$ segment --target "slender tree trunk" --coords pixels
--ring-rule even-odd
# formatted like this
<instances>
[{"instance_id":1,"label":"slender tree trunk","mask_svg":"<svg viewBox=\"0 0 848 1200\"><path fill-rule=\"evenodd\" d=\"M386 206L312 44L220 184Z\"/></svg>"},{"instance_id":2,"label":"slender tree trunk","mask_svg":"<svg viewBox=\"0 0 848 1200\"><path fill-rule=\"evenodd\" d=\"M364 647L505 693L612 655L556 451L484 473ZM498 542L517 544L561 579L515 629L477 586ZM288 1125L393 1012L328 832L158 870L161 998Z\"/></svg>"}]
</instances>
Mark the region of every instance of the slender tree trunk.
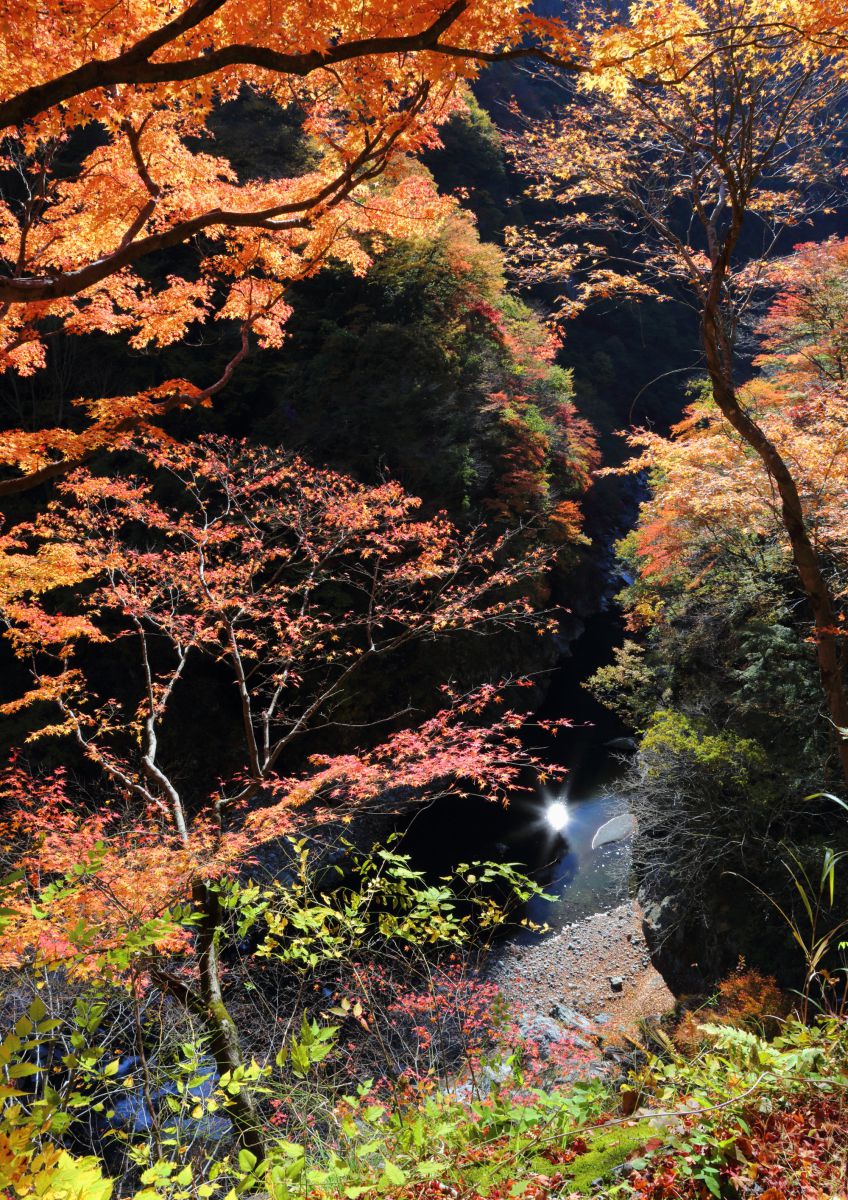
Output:
<instances>
[{"instance_id":1,"label":"slender tree trunk","mask_svg":"<svg viewBox=\"0 0 848 1200\"><path fill-rule=\"evenodd\" d=\"M716 305L707 303L702 316L702 339L715 402L731 425L759 456L776 485L781 501L782 521L790 542L793 558L801 584L812 611L819 673L831 720L836 730L838 753L843 775L848 782L848 739L840 731L848 729L848 708L837 628L836 607L807 527L802 502L793 477L778 449L739 403L733 377L731 352Z\"/></svg>"},{"instance_id":2,"label":"slender tree trunk","mask_svg":"<svg viewBox=\"0 0 848 1200\"><path fill-rule=\"evenodd\" d=\"M244 1065L238 1029L224 1002L221 985L218 946L221 924L220 904L216 893L206 884L198 883L193 890L195 903L202 916L197 935L202 1013L211 1035L210 1048L220 1075L233 1072ZM231 1100L231 1114L240 1145L254 1154L260 1163L264 1158L266 1150L262 1129L262 1123L251 1085L247 1082Z\"/></svg>"}]
</instances>

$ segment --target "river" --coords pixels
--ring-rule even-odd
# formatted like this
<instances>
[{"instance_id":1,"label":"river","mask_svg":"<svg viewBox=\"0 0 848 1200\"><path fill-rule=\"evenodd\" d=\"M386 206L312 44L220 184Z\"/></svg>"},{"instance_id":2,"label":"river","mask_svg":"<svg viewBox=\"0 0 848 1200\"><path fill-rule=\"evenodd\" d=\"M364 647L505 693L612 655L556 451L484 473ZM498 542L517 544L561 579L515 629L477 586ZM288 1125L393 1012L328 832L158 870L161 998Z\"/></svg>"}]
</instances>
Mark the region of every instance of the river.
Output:
<instances>
[{"instance_id":1,"label":"river","mask_svg":"<svg viewBox=\"0 0 848 1200\"><path fill-rule=\"evenodd\" d=\"M567 780L554 788L540 786L533 792L516 796L506 810L476 797L446 797L416 813L403 839L403 849L411 854L416 865L432 872L448 871L459 862L498 858L528 867L554 900L532 902L528 915L536 922L558 927L621 904L629 895L629 846L626 841L592 849L592 839L601 825L626 809L626 802L615 786L624 768L622 753L608 744L627 738L629 732L613 714L596 701L581 684L599 667L611 661L622 634L620 613L611 606L587 618L584 628L555 669L539 717L547 719L565 717L574 724L552 736L528 727L527 737L544 761L568 768ZM550 804L565 805L568 820L559 835L544 817Z\"/></svg>"}]
</instances>

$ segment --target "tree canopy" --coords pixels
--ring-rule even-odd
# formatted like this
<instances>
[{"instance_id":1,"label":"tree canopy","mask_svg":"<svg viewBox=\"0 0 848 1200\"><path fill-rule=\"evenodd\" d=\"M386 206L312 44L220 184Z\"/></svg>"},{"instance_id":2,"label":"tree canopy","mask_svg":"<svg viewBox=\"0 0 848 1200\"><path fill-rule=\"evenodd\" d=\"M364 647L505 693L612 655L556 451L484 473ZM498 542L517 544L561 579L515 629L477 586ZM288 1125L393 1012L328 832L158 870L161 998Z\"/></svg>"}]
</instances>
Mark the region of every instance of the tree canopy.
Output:
<instances>
[{"instance_id":1,"label":"tree canopy","mask_svg":"<svg viewBox=\"0 0 848 1200\"><path fill-rule=\"evenodd\" d=\"M848 129L848 2L839 0L120 0L11 0L0 20L0 775L0 1192L68 1200L141 1200L579 1197L603 1190L635 1200L810 1200L843 1184L848 1104L845 798L848 760L848 240L844 239ZM519 932L538 934L547 880L558 893L560 935L530 948ZM607 1050L604 1004L641 1043L635 1056ZM616 893L623 907L568 924Z\"/></svg>"}]
</instances>

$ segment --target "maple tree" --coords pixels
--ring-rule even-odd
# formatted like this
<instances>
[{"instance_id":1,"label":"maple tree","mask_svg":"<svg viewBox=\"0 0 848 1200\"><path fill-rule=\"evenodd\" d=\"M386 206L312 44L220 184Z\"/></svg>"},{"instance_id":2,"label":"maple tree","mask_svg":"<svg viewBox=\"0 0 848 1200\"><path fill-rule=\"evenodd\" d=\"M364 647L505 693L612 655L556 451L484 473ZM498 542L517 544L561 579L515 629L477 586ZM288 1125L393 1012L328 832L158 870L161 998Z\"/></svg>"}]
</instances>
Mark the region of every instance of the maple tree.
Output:
<instances>
[{"instance_id":1,"label":"maple tree","mask_svg":"<svg viewBox=\"0 0 848 1200\"><path fill-rule=\"evenodd\" d=\"M31 674L32 689L4 706L3 715L31 714L29 739L70 738L103 779L108 799L95 809L74 797L62 773L39 780L14 764L5 781L4 842L19 847L14 862L25 871L17 913L4 929L4 966L23 960L97 974L111 952L129 969L121 950L134 943L151 978L207 1020L220 1072L243 1067L237 1032L223 1002L219 962L222 913L215 881L244 866L258 846L299 828L359 810L401 783L414 795L462 785L505 800L527 758L518 735L521 719L508 711L488 722L482 717L499 699L491 684L468 696L448 695L443 711L412 727L391 711L371 723L393 719L397 731L371 749L315 755L303 765L296 748L305 735L343 724L353 682L393 656L412 641L542 620L534 591L546 556L539 550L510 559L508 534L493 543L475 534L460 536L445 518L420 519L417 502L393 482L366 488L341 475L311 469L300 459L225 441L207 440L192 446L135 442L132 453L154 481L131 472L114 479L81 469L60 483L60 497L33 521L10 530L2 548L2 617L12 649ZM180 691L201 685L204 663L224 673L237 698L240 738L223 758L227 770L210 780L180 753ZM245 1139L258 1152L257 1115L248 1089L235 1105ZM168 971L165 958L194 951L195 979ZM47 883L72 872L82 863L83 881L44 897ZM169 911L189 902L196 916L188 932L168 918ZM31 887L41 909L34 917L24 898ZM108 670L102 655L118 657Z\"/></svg>"},{"instance_id":2,"label":"maple tree","mask_svg":"<svg viewBox=\"0 0 848 1200\"><path fill-rule=\"evenodd\" d=\"M844 383L848 377L848 240L832 238L820 243L804 243L794 248L792 254L775 261L768 272L768 281L779 290L757 330L764 351L755 361L769 377L776 377L784 389L797 389L802 392L811 386Z\"/></svg>"},{"instance_id":3,"label":"maple tree","mask_svg":"<svg viewBox=\"0 0 848 1200\"><path fill-rule=\"evenodd\" d=\"M739 332L760 285L766 284L768 259L784 229L831 207L841 190L847 93L841 11L803 3L791 6L711 0L659 4L650 0L632 6L626 23L614 24L604 9L591 10L585 28L593 69L579 80L574 102L560 115L532 130L515 151L535 177L535 194L562 207L564 216L516 241L530 280L560 269L572 284L562 306L567 313L595 298L622 294L683 298L697 313L704 361L714 400L727 423L759 457L765 487L774 484L797 575L811 610L822 687L838 743L843 773L848 776L848 708L837 609L805 504L797 466L749 408L740 389Z\"/></svg>"},{"instance_id":4,"label":"maple tree","mask_svg":"<svg viewBox=\"0 0 848 1200\"><path fill-rule=\"evenodd\" d=\"M565 29L525 14L526 0L395 3L329 4L284 0L270 7L247 0L142 0L114 8L100 4L38 6L18 0L5 12L2 28L0 259L0 370L30 375L44 369L48 342L59 334L118 333L137 349L169 346L200 325L219 318L234 327L231 359L217 379L203 383L177 377L130 395L77 397L78 419L67 428L13 431L3 438L0 462L11 470L0 486L3 495L54 477L128 429L151 424L173 409L205 404L226 385L253 340L261 347L280 346L289 312L285 288L334 260L362 272L384 239L414 228L434 230L453 207L410 162L410 155L437 142L437 128L462 102L463 86L487 59L533 54L567 56L572 40ZM215 151L210 116L245 87L281 111L296 107L313 150L309 166L292 177L240 179L227 157ZM154 279L145 265L186 244L192 253Z\"/></svg>"},{"instance_id":5,"label":"maple tree","mask_svg":"<svg viewBox=\"0 0 848 1200\"><path fill-rule=\"evenodd\" d=\"M769 278L780 288L757 328L762 352L754 359L761 373L739 390L746 410L786 461L791 462L804 509L834 597L839 627L845 624L846 568L848 564L848 521L844 501L848 478L848 393L843 376L842 342L846 316L846 246L842 240L832 239L819 244L804 244L769 266ZM745 439L725 430L722 411L709 394L687 407L684 417L666 436L647 430L635 430L627 440L637 453L621 470L650 472L652 495L642 506L639 524L628 539L640 571L629 618L633 628L666 620L671 595L682 588L690 596L715 587L713 567L721 564L731 588L738 586L740 565L748 564L753 573L765 574L767 557L777 555L783 565L791 552L784 525L780 496L760 467L758 456Z\"/></svg>"},{"instance_id":6,"label":"maple tree","mask_svg":"<svg viewBox=\"0 0 848 1200\"><path fill-rule=\"evenodd\" d=\"M787 563L791 552L786 536L779 499L745 440L727 435L722 413L709 398L688 406L684 419L666 437L643 429L628 436L629 443L638 453L628 462L627 471L649 470L654 481L653 496L643 504L639 526L629 539L639 564L640 589L630 620L634 628L665 619L664 589L710 590L712 566L721 562L732 575L733 560L751 564L776 551ZM747 410L795 467L797 483L837 602L844 601L848 534L844 498L848 477L848 396L843 388L820 389L802 399L788 397L763 378L747 385L742 394ZM844 624L844 612L838 612L838 623Z\"/></svg>"},{"instance_id":7,"label":"maple tree","mask_svg":"<svg viewBox=\"0 0 848 1200\"><path fill-rule=\"evenodd\" d=\"M0 443L0 494L13 494L65 472L130 428L153 426L171 410L208 404L227 384L252 345L279 347L289 313L287 286L335 260L362 272L385 239L414 229L435 230L453 207L410 162L416 152L437 143L438 127L462 102L463 88L485 62L527 58L603 78L604 69L634 59L631 41L609 38L593 58L580 27L529 14L525 0L467 0L325 5L292 0L258 8L253 0L134 1L116 9L99 4L34 6L31 0L17 0L4 14L0 226L0 370L28 376L43 372L51 340L96 332L122 336L134 350L167 347L214 320L225 321L223 337L233 339L230 360L215 379L168 378L128 394L73 396L75 411L56 428L12 430ZM215 153L214 111L246 88L280 110L297 109L314 153L305 169L291 177L240 177L224 153ZM807 0L796 0L791 15L761 3L748 22L815 45L841 44L840 17ZM670 56L679 35L703 53L703 38L678 4L663 7ZM656 47L643 38L635 56L653 65ZM652 27L651 12L640 12L636 22L643 35ZM167 252L191 247L179 263Z\"/></svg>"},{"instance_id":8,"label":"maple tree","mask_svg":"<svg viewBox=\"0 0 848 1200\"><path fill-rule=\"evenodd\" d=\"M779 493L749 443L728 426L705 379L689 393L697 397L666 436L645 428L630 434L628 471L643 472L649 487L636 526L619 545L628 583L621 595L629 628L638 632L592 680L600 700L628 713L641 736L638 764L631 776L631 801L643 833L635 852L648 895L668 895L669 862L680 881L680 905L666 923L703 967L723 971L737 950L771 970L785 952L781 937L769 943L769 916L749 894L747 881L734 893L734 872L792 911L798 894L781 861L784 843L794 844L804 861L820 852L823 828L842 836L827 809L797 798L831 786L837 761L831 727L821 720L821 690L816 674L816 646L805 607L801 607ZM845 498L848 481L848 396L838 368L843 246L839 239L803 246L769 266L769 276L780 289L759 325L759 373L739 388L740 403L791 467L835 611L837 640L843 645L848 631L848 532ZM732 921L734 937L721 932Z\"/></svg>"}]
</instances>

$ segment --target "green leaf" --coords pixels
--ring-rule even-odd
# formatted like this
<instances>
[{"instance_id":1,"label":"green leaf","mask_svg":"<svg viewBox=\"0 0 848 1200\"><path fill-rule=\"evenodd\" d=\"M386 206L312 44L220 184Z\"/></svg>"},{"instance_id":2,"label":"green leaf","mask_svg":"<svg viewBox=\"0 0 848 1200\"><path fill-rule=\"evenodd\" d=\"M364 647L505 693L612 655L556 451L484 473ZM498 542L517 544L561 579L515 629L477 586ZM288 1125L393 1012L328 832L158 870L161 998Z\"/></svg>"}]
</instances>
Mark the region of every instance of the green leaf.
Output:
<instances>
[{"instance_id":1,"label":"green leaf","mask_svg":"<svg viewBox=\"0 0 848 1200\"><path fill-rule=\"evenodd\" d=\"M705 1169L695 1177L700 1179L705 1185L713 1196L717 1197L717 1200L721 1200L721 1190L717 1172L713 1169Z\"/></svg>"},{"instance_id":2,"label":"green leaf","mask_svg":"<svg viewBox=\"0 0 848 1200\"><path fill-rule=\"evenodd\" d=\"M17 1079L39 1073L44 1069L32 1063L18 1063L9 1067L8 1072L9 1079Z\"/></svg>"},{"instance_id":3,"label":"green leaf","mask_svg":"<svg viewBox=\"0 0 848 1200\"><path fill-rule=\"evenodd\" d=\"M402 1186L406 1181L407 1177L405 1172L397 1165L386 1160L383 1165L383 1171L388 1182L394 1186Z\"/></svg>"},{"instance_id":4,"label":"green leaf","mask_svg":"<svg viewBox=\"0 0 848 1200\"><path fill-rule=\"evenodd\" d=\"M848 804L839 797L829 792L817 792L804 797L805 800L810 800L824 798L828 799L835 803L839 806L848 811Z\"/></svg>"},{"instance_id":5,"label":"green leaf","mask_svg":"<svg viewBox=\"0 0 848 1200\"><path fill-rule=\"evenodd\" d=\"M242 1148L239 1152L238 1157L238 1164L240 1169L246 1173L252 1173L257 1165L258 1160L256 1155L246 1148Z\"/></svg>"}]
</instances>

